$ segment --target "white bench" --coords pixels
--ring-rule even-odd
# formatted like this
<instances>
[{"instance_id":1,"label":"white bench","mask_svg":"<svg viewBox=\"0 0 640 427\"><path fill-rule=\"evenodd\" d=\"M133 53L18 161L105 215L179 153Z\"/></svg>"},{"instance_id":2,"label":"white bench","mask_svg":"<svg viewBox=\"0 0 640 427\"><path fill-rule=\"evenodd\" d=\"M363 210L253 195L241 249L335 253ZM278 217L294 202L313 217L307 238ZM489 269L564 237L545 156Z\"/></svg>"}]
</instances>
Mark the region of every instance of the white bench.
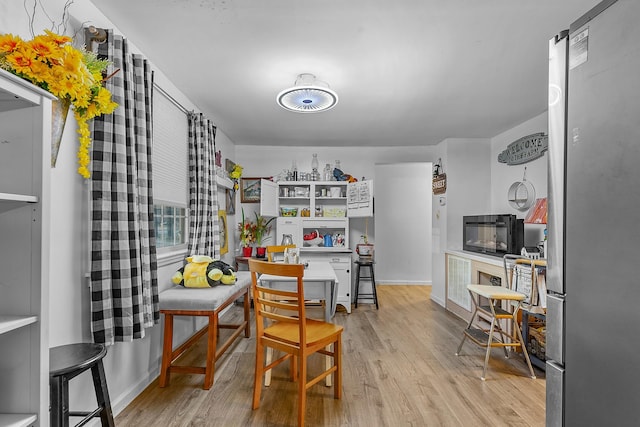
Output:
<instances>
[{"instance_id":1,"label":"white bench","mask_svg":"<svg viewBox=\"0 0 640 427\"><path fill-rule=\"evenodd\" d=\"M159 384L161 388L169 385L171 372L198 374L205 374L203 389L209 390L214 383L215 363L241 333L244 329L244 337L250 337L250 291L251 279L248 271L236 272L237 280L234 285L220 285L210 288L187 288L177 285L159 293L160 313L164 315L164 329L162 359ZM208 324L198 331L179 347L173 350L173 326L174 316L201 316L208 317ZM204 334L208 334L206 363L205 367L178 365L174 364L177 358L198 341ZM244 296L244 320L238 324L219 324L219 315L222 310ZM218 347L218 333L221 328L234 330L231 336Z\"/></svg>"}]
</instances>

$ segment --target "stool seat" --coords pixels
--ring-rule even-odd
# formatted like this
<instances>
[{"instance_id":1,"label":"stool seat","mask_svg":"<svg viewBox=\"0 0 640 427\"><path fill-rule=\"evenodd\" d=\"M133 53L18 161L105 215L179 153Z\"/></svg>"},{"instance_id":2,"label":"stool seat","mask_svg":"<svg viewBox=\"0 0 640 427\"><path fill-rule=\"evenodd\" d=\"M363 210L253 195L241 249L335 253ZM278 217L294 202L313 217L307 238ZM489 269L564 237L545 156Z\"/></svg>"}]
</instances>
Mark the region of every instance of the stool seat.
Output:
<instances>
[{"instance_id":1,"label":"stool seat","mask_svg":"<svg viewBox=\"0 0 640 427\"><path fill-rule=\"evenodd\" d=\"M107 353L106 347L102 344L84 343L77 343L50 348L50 376L54 376L67 375L73 373L79 373L89 368L100 359L102 359Z\"/></svg>"},{"instance_id":2,"label":"stool seat","mask_svg":"<svg viewBox=\"0 0 640 427\"><path fill-rule=\"evenodd\" d=\"M49 372L50 382L50 422L52 427L69 427L69 417L84 417L77 425L83 425L92 418L100 416L102 426L115 427L102 361L107 353L106 345L93 343L75 343L51 348L49 352L50 366ZM98 408L90 412L69 411L69 381L89 369L91 369Z\"/></svg>"},{"instance_id":3,"label":"stool seat","mask_svg":"<svg viewBox=\"0 0 640 427\"><path fill-rule=\"evenodd\" d=\"M360 296L372 296L377 310L379 307L377 296L375 279L374 268L374 263L373 259L365 259L361 258L355 261L356 267L356 273L355 296L355 309L358 305L358 300ZM367 279L371 282L372 290L372 294L360 294L359 290L360 286L360 279ZM369 276L362 276L361 273L363 267L369 269Z\"/></svg>"}]
</instances>

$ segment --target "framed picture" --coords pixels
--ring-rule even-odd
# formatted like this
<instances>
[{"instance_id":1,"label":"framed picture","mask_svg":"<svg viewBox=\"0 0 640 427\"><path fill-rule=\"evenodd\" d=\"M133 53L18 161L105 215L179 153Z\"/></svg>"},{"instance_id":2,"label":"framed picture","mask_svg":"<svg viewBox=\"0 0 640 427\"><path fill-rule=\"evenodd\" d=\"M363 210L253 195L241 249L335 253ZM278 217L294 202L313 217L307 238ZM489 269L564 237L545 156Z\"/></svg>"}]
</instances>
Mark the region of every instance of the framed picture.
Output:
<instances>
[{"instance_id":1,"label":"framed picture","mask_svg":"<svg viewBox=\"0 0 640 427\"><path fill-rule=\"evenodd\" d=\"M228 253L228 231L226 211L224 210L218 210L218 217L220 244L220 255L224 255L224 254Z\"/></svg>"},{"instance_id":2,"label":"framed picture","mask_svg":"<svg viewBox=\"0 0 640 427\"><path fill-rule=\"evenodd\" d=\"M259 178L241 178L240 187L240 195L242 203L260 203L261 187L261 179L264 178L257 177Z\"/></svg>"},{"instance_id":3,"label":"framed picture","mask_svg":"<svg viewBox=\"0 0 640 427\"><path fill-rule=\"evenodd\" d=\"M225 192L225 197L226 203L225 201L226 212L230 215L235 215L235 197L236 191L232 189L226 189Z\"/></svg>"}]
</instances>

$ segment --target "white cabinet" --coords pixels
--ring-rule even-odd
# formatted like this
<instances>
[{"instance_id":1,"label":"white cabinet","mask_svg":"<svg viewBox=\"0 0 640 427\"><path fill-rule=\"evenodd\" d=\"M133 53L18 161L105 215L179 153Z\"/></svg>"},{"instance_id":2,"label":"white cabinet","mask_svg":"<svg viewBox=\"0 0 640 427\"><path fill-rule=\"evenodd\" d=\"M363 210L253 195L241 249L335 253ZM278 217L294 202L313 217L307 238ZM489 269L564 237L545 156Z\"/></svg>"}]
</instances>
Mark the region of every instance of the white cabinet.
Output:
<instances>
[{"instance_id":1,"label":"white cabinet","mask_svg":"<svg viewBox=\"0 0 640 427\"><path fill-rule=\"evenodd\" d=\"M290 208L297 209L296 217L311 218L337 218L373 216L373 181L368 180L351 183L340 181L282 181L277 183L267 180L261 180L261 203L260 210L262 216L273 217L282 216L281 208Z\"/></svg>"},{"instance_id":2,"label":"white cabinet","mask_svg":"<svg viewBox=\"0 0 640 427\"><path fill-rule=\"evenodd\" d=\"M303 234L302 233L301 218L293 217L278 217L276 221L276 237L275 244L280 244L282 241L284 235L290 235L294 244L298 247L302 247Z\"/></svg>"},{"instance_id":3,"label":"white cabinet","mask_svg":"<svg viewBox=\"0 0 640 427\"><path fill-rule=\"evenodd\" d=\"M337 249L332 252L322 252L316 249L303 249L301 253L301 262L311 261L324 260L329 262L334 270L338 281L337 300L337 304L342 305L348 313L351 313L351 250L346 249L342 250Z\"/></svg>"},{"instance_id":4,"label":"white cabinet","mask_svg":"<svg viewBox=\"0 0 640 427\"><path fill-rule=\"evenodd\" d=\"M49 401L48 374L49 366L48 353L49 231L49 177L51 149L51 95L10 73L0 70L0 334L0 425L22 426L48 424Z\"/></svg>"},{"instance_id":5,"label":"white cabinet","mask_svg":"<svg viewBox=\"0 0 640 427\"><path fill-rule=\"evenodd\" d=\"M325 260L330 262L335 271L339 281L337 302L351 312L351 252L349 238L349 218L354 217L373 216L373 181L368 180L351 183L340 181L284 181L276 183L268 180L261 180L261 199L260 214L267 217L277 217L276 241L279 245L284 234L290 234L295 245L301 248L301 260ZM303 236L317 230L320 236L331 236L332 243L330 247L321 242L313 245L304 240ZM297 209L296 216L283 216L283 209Z\"/></svg>"}]
</instances>

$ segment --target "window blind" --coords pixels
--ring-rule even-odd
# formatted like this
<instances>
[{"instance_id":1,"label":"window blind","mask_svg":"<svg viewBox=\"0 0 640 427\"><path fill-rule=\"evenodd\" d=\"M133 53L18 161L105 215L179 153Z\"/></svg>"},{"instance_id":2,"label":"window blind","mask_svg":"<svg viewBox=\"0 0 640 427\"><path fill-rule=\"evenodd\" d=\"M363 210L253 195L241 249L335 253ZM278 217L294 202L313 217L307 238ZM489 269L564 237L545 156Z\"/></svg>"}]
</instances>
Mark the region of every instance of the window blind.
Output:
<instances>
[{"instance_id":1,"label":"window blind","mask_svg":"<svg viewBox=\"0 0 640 427\"><path fill-rule=\"evenodd\" d=\"M187 114L171 100L163 90L158 90L154 86L153 109L153 187L154 200L172 203L181 206L187 207L188 203L188 121Z\"/></svg>"}]
</instances>

